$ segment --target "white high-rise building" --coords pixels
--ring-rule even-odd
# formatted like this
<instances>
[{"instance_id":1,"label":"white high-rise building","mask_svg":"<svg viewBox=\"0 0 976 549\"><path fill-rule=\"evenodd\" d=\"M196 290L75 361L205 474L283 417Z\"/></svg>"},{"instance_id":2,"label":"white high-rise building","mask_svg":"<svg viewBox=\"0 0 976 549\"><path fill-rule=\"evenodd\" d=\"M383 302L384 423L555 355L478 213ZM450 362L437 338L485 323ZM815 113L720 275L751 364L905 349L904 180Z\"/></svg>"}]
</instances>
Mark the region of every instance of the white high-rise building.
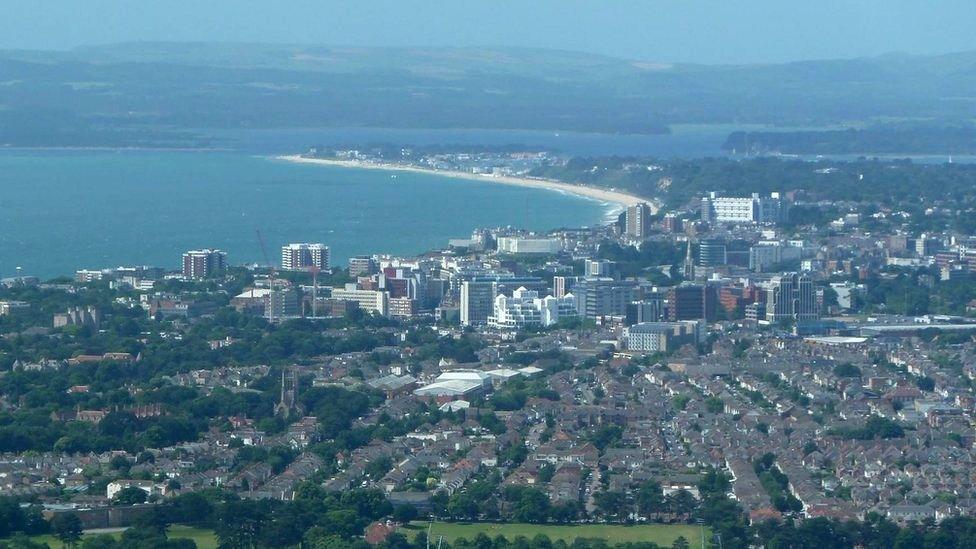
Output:
<instances>
[{"instance_id":1,"label":"white high-rise building","mask_svg":"<svg viewBox=\"0 0 976 549\"><path fill-rule=\"evenodd\" d=\"M787 220L788 216L789 202L779 194L775 192L764 198L757 193L747 197L724 197L715 192L711 193L701 200L701 220L708 223L752 223L771 224L780 223Z\"/></svg>"},{"instance_id":2,"label":"white high-rise building","mask_svg":"<svg viewBox=\"0 0 976 549\"><path fill-rule=\"evenodd\" d=\"M305 270L314 266L322 270L328 270L330 267L330 251L329 247L321 243L292 243L282 247L281 269L286 270Z\"/></svg>"},{"instance_id":3,"label":"white high-rise building","mask_svg":"<svg viewBox=\"0 0 976 549\"><path fill-rule=\"evenodd\" d=\"M647 236L650 231L651 219L652 214L649 204L641 202L628 207L625 214L625 231L628 236L635 238L642 239Z\"/></svg>"}]
</instances>

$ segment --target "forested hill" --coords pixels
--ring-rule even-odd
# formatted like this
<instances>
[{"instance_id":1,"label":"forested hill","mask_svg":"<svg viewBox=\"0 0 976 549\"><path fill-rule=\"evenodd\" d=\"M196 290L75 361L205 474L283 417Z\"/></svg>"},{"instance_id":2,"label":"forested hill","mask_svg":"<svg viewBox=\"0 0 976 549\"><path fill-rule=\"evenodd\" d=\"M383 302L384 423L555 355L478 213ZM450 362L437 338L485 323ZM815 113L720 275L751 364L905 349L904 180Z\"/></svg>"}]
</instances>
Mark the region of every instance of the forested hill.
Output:
<instances>
[{"instance_id":1,"label":"forested hill","mask_svg":"<svg viewBox=\"0 0 976 549\"><path fill-rule=\"evenodd\" d=\"M927 57L894 55L871 58L737 66L675 65L649 60L629 60L565 51L494 48L467 49L451 48L403 49L200 43L131 43L62 51L0 51L0 144L25 145L200 145L208 129L329 127L356 126L415 128L483 128L557 130L615 133L661 133L674 124L726 123L807 126L893 119L969 120L972 114L971 91L976 88L976 52Z\"/></svg>"},{"instance_id":2,"label":"forested hill","mask_svg":"<svg viewBox=\"0 0 976 549\"><path fill-rule=\"evenodd\" d=\"M722 147L727 151L743 154L761 154L775 152L791 154L821 154L825 155L844 154L933 154L937 155L952 154L971 155L976 153L976 126L969 124L942 125L934 124L875 125L864 129L854 129L815 131L791 131L733 132Z\"/></svg>"}]
</instances>

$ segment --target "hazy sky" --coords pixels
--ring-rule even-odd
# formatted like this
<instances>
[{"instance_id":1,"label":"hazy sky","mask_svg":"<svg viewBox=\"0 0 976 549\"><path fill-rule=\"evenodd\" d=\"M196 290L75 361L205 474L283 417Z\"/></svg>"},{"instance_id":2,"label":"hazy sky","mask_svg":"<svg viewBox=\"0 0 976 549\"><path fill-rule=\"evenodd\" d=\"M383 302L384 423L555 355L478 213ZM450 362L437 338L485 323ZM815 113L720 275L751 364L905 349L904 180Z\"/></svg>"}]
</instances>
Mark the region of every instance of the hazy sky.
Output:
<instances>
[{"instance_id":1,"label":"hazy sky","mask_svg":"<svg viewBox=\"0 0 976 549\"><path fill-rule=\"evenodd\" d=\"M204 0L0 0L0 48L65 49L80 45L142 40L275 42L367 46L526 46L578 50L644 60L716 63L761 62L874 55L887 52L938 53L976 49L976 0L566 0Z\"/></svg>"}]
</instances>

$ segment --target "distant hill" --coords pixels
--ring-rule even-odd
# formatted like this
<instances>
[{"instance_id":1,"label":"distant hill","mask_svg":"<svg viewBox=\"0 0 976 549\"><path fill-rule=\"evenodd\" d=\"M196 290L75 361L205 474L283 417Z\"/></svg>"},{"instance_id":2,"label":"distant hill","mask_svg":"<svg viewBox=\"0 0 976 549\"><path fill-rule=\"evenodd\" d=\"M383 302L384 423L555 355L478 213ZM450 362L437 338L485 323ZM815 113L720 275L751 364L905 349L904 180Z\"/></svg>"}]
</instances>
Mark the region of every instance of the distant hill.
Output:
<instances>
[{"instance_id":1,"label":"distant hill","mask_svg":"<svg viewBox=\"0 0 976 549\"><path fill-rule=\"evenodd\" d=\"M484 128L566 130L615 133L662 133L673 123L725 123L809 126L896 119L970 120L976 98L976 52L924 57L894 54L873 58L736 66L674 65L563 51L495 48L357 48L219 43L129 43L62 51L0 51L0 144L94 144L145 143L198 144L200 138L189 129L354 126L417 128Z\"/></svg>"}]
</instances>

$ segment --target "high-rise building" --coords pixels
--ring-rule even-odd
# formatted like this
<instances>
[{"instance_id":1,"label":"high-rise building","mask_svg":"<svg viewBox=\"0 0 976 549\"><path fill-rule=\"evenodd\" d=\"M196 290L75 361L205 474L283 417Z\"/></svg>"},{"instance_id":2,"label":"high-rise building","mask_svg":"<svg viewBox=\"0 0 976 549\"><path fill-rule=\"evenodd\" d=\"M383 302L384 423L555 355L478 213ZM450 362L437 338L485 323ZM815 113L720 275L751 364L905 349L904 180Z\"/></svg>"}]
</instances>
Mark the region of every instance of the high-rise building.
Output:
<instances>
[{"instance_id":1,"label":"high-rise building","mask_svg":"<svg viewBox=\"0 0 976 549\"><path fill-rule=\"evenodd\" d=\"M367 256L356 256L358 257L353 257L348 260L349 266L349 277L356 278L362 276L369 276L378 272L379 266L377 262L371 257Z\"/></svg>"},{"instance_id":2,"label":"high-rise building","mask_svg":"<svg viewBox=\"0 0 976 549\"><path fill-rule=\"evenodd\" d=\"M766 307L766 320L772 322L784 320L805 321L819 319L819 309L817 304L816 291L811 277L793 272L781 275L772 279L767 290Z\"/></svg>"},{"instance_id":3,"label":"high-rise building","mask_svg":"<svg viewBox=\"0 0 976 549\"><path fill-rule=\"evenodd\" d=\"M772 224L784 222L788 219L789 202L779 194L775 192L766 197L761 197L757 192L748 197L724 197L715 192L711 192L701 201L701 220L708 223L753 223Z\"/></svg>"},{"instance_id":4,"label":"high-rise building","mask_svg":"<svg viewBox=\"0 0 976 549\"><path fill-rule=\"evenodd\" d=\"M265 317L270 320L277 321L287 319L300 317L302 312L301 307L301 295L299 291L293 288L277 288L268 293L265 305Z\"/></svg>"},{"instance_id":5,"label":"high-rise building","mask_svg":"<svg viewBox=\"0 0 976 549\"><path fill-rule=\"evenodd\" d=\"M699 259L698 264L703 267L719 267L727 264L727 244L725 240L719 239L703 239L699 241Z\"/></svg>"},{"instance_id":6,"label":"high-rise building","mask_svg":"<svg viewBox=\"0 0 976 549\"><path fill-rule=\"evenodd\" d=\"M220 250L212 249L205 249L201 250L193 250L185 252L182 257L183 275L185 278L196 279L202 279L214 276L222 272L226 267L226 253Z\"/></svg>"},{"instance_id":7,"label":"high-rise building","mask_svg":"<svg viewBox=\"0 0 976 549\"><path fill-rule=\"evenodd\" d=\"M641 239L645 238L650 233L650 227L651 209L647 203L641 202L628 207L625 214L626 234L631 237Z\"/></svg>"},{"instance_id":8,"label":"high-rise building","mask_svg":"<svg viewBox=\"0 0 976 549\"><path fill-rule=\"evenodd\" d=\"M616 263L609 260L592 260L588 259L584 261L585 277L614 277L616 273Z\"/></svg>"},{"instance_id":9,"label":"high-rise building","mask_svg":"<svg viewBox=\"0 0 976 549\"><path fill-rule=\"evenodd\" d=\"M330 250L328 246L320 243L292 243L282 247L281 254L281 268L284 270L305 270L313 266L323 270L328 270L330 267Z\"/></svg>"},{"instance_id":10,"label":"high-rise building","mask_svg":"<svg viewBox=\"0 0 976 549\"><path fill-rule=\"evenodd\" d=\"M627 324L631 325L646 322L657 322L665 320L666 316L665 303L665 295L661 292L656 291L645 295L642 300L633 302L628 304L627 315Z\"/></svg>"},{"instance_id":11,"label":"high-rise building","mask_svg":"<svg viewBox=\"0 0 976 549\"><path fill-rule=\"evenodd\" d=\"M580 279L574 276L553 276L553 296L559 298L560 298L573 291L573 289Z\"/></svg>"},{"instance_id":12,"label":"high-rise building","mask_svg":"<svg viewBox=\"0 0 976 549\"><path fill-rule=\"evenodd\" d=\"M488 281L464 281L461 286L460 295L460 321L463 326L476 326L486 324L494 309L494 300L497 290L496 283Z\"/></svg>"},{"instance_id":13,"label":"high-rise building","mask_svg":"<svg viewBox=\"0 0 976 549\"><path fill-rule=\"evenodd\" d=\"M667 315L669 321L694 320L706 318L705 289L704 285L684 283L669 289L667 297Z\"/></svg>"},{"instance_id":14,"label":"high-rise building","mask_svg":"<svg viewBox=\"0 0 976 549\"><path fill-rule=\"evenodd\" d=\"M587 318L599 318L611 316L625 316L627 312L627 306L638 297L638 288L636 282L630 281L619 281L609 278L590 278L580 281L574 290L577 301L577 307L581 315Z\"/></svg>"},{"instance_id":15,"label":"high-rise building","mask_svg":"<svg viewBox=\"0 0 976 549\"><path fill-rule=\"evenodd\" d=\"M662 220L662 227L665 232L670 233L677 233L682 231L683 227L682 219L673 213L667 213Z\"/></svg>"}]
</instances>

